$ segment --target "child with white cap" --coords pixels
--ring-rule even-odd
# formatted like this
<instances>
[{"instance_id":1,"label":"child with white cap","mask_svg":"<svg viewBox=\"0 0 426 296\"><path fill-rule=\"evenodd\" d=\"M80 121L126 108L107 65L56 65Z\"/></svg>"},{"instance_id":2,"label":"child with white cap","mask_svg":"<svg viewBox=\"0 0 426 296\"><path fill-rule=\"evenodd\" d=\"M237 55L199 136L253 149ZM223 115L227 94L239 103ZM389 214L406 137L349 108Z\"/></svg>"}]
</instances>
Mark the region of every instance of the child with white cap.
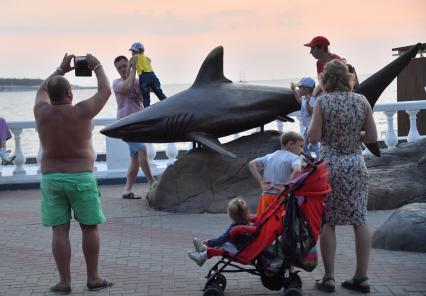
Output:
<instances>
[{"instance_id":1,"label":"child with white cap","mask_svg":"<svg viewBox=\"0 0 426 296\"><path fill-rule=\"evenodd\" d=\"M315 104L315 97L312 95L315 88L315 82L312 78L308 77L303 77L298 84L291 83L291 89L293 92L294 96L301 106L301 115L302 123L305 128L304 134L303 135L305 140L304 145L304 153L310 153L311 151L315 153L315 158L319 159L320 147L320 143L312 144L308 140L307 130L311 121L312 116L313 108ZM299 87L297 92L296 87Z\"/></svg>"},{"instance_id":2,"label":"child with white cap","mask_svg":"<svg viewBox=\"0 0 426 296\"><path fill-rule=\"evenodd\" d=\"M163 100L168 97L162 91L160 82L155 74L151 65L151 59L145 56L144 52L144 48L143 44L139 42L134 42L129 50L132 52L132 56L136 56L137 58L136 65L135 65L137 73L139 77L139 83L142 94L143 100L143 104L145 108L150 106L150 92L151 90L155 93L159 100Z\"/></svg>"}]
</instances>

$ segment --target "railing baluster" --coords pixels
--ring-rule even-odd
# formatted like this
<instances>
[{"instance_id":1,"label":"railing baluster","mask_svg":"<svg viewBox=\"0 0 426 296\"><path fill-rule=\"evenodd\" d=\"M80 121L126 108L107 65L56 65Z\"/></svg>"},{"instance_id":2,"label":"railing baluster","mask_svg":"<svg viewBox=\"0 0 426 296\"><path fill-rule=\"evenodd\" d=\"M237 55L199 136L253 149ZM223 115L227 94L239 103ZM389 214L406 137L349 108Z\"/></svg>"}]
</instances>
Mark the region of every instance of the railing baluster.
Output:
<instances>
[{"instance_id":1,"label":"railing baluster","mask_svg":"<svg viewBox=\"0 0 426 296\"><path fill-rule=\"evenodd\" d=\"M418 114L419 110L406 110L406 114L407 112L409 115L410 125L410 129L407 138L407 142L411 142L420 139L420 135L418 131L417 126L416 120L417 118L417 112Z\"/></svg>"},{"instance_id":2,"label":"railing baluster","mask_svg":"<svg viewBox=\"0 0 426 296\"><path fill-rule=\"evenodd\" d=\"M12 133L14 134L15 146L15 153L16 157L14 161L15 167L14 172L13 170L13 175L25 175L26 171L24 167L25 161L26 163L26 158L22 150L21 143L21 134L23 129L21 128L11 128Z\"/></svg>"},{"instance_id":3,"label":"railing baluster","mask_svg":"<svg viewBox=\"0 0 426 296\"><path fill-rule=\"evenodd\" d=\"M393 117L396 112L397 111L388 111L384 112L387 118L387 130L385 138L385 144L390 148L396 147L397 143L398 145L398 140L394 130L393 119Z\"/></svg>"},{"instance_id":4,"label":"railing baluster","mask_svg":"<svg viewBox=\"0 0 426 296\"><path fill-rule=\"evenodd\" d=\"M178 151L176 143L168 143L167 145L166 152L166 156L167 156L169 160L167 162L168 165L173 164L176 160L177 154L178 156Z\"/></svg>"},{"instance_id":5,"label":"railing baluster","mask_svg":"<svg viewBox=\"0 0 426 296\"><path fill-rule=\"evenodd\" d=\"M277 128L278 131L283 132L284 124L282 121L278 120L276 120Z\"/></svg>"},{"instance_id":6,"label":"railing baluster","mask_svg":"<svg viewBox=\"0 0 426 296\"><path fill-rule=\"evenodd\" d=\"M151 143L146 143L147 153L148 161L150 166L153 167L157 167L157 166L154 162L154 160L156 156L157 152L155 146Z\"/></svg>"}]
</instances>

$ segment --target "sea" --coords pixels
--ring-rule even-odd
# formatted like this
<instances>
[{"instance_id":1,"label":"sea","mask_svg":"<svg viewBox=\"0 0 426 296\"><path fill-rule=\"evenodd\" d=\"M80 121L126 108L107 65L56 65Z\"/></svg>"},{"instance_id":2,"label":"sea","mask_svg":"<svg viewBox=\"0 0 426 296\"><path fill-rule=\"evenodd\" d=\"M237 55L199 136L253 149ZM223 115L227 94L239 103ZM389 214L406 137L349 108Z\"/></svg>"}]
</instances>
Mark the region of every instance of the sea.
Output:
<instances>
[{"instance_id":1,"label":"sea","mask_svg":"<svg viewBox=\"0 0 426 296\"><path fill-rule=\"evenodd\" d=\"M35 98L36 90L29 90L27 91L14 91L0 92L0 117L6 118L6 121L34 121L33 110L33 106ZM34 129L25 129L21 135L21 146L24 154L28 157L34 156L38 153L39 145L38 137ZM290 87L290 83L299 81L299 78L282 79L236 82L237 83L247 83L260 85L284 87ZM385 89L377 103L392 103L397 101L397 94L396 79ZM106 105L95 118L116 118L116 101L113 93ZM93 134L93 144L96 152L99 154L105 153L106 149L105 138L99 131L102 127L95 127ZM166 84L161 86L166 96L171 96L190 87L191 84ZM374 115L380 138L384 138L387 128L387 120L384 114L377 112ZM95 88L74 89L74 102L76 103L91 96L96 92ZM284 131L288 130L299 131L299 125L297 122L293 123L284 123ZM15 144L13 139L6 142L6 148L13 153ZM265 126L265 130L277 130L277 124L273 122ZM153 144L158 152L166 149L167 144ZM189 143L177 143L178 149L185 150L189 147ZM233 135L219 139L223 143L234 139ZM151 96L151 105L159 101L153 93ZM358 75L360 83L371 75ZM253 130L240 133L240 135L250 134ZM396 121L394 118L394 126L396 126Z\"/></svg>"}]
</instances>

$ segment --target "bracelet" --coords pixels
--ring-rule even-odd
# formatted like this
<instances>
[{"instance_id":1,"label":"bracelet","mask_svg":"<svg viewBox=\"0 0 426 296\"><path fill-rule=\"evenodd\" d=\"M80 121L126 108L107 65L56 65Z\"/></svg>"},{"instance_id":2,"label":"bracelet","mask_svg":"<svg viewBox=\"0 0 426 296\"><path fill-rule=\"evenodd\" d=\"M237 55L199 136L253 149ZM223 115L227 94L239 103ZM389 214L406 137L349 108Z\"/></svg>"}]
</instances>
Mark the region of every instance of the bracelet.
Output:
<instances>
[{"instance_id":1,"label":"bracelet","mask_svg":"<svg viewBox=\"0 0 426 296\"><path fill-rule=\"evenodd\" d=\"M102 66L102 64L98 64L98 65L94 67L93 71L94 73L97 69L98 68Z\"/></svg>"},{"instance_id":2,"label":"bracelet","mask_svg":"<svg viewBox=\"0 0 426 296\"><path fill-rule=\"evenodd\" d=\"M60 66L55 70L58 72L62 75L66 74L65 73L61 66Z\"/></svg>"}]
</instances>

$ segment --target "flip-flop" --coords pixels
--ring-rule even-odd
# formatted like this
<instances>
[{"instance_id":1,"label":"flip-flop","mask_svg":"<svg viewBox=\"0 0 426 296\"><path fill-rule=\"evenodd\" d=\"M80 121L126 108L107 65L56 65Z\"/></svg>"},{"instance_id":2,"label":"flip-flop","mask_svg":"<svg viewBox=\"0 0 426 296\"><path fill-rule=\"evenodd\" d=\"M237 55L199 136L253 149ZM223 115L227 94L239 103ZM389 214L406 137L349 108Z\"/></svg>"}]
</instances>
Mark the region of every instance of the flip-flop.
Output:
<instances>
[{"instance_id":1,"label":"flip-flop","mask_svg":"<svg viewBox=\"0 0 426 296\"><path fill-rule=\"evenodd\" d=\"M366 277L356 278L355 277L350 280L345 280L347 281L342 282L341 286L346 289L357 291L359 291L363 293L369 293L370 291L370 285L361 285L361 283L362 283L369 280L369 278L365 276Z\"/></svg>"},{"instance_id":2,"label":"flip-flop","mask_svg":"<svg viewBox=\"0 0 426 296\"><path fill-rule=\"evenodd\" d=\"M71 288L65 289L60 289L58 284L55 285L50 288L51 293L52 292L60 295L67 295L71 293Z\"/></svg>"},{"instance_id":3,"label":"flip-flop","mask_svg":"<svg viewBox=\"0 0 426 296\"><path fill-rule=\"evenodd\" d=\"M122 197L124 199L141 199L141 196L138 196L136 195L132 192L131 192L127 194L123 194Z\"/></svg>"},{"instance_id":4,"label":"flip-flop","mask_svg":"<svg viewBox=\"0 0 426 296\"><path fill-rule=\"evenodd\" d=\"M325 277L321 280L317 280L315 284L315 287L319 290L327 292L334 292L335 290L335 285L329 284L326 283L330 281L336 282L334 281L336 280L332 277Z\"/></svg>"},{"instance_id":5,"label":"flip-flop","mask_svg":"<svg viewBox=\"0 0 426 296\"><path fill-rule=\"evenodd\" d=\"M91 287L88 283L87 286L88 290L91 291L97 291L103 289L112 287L114 284L114 283L106 279L103 279L99 284L92 286Z\"/></svg>"}]
</instances>

